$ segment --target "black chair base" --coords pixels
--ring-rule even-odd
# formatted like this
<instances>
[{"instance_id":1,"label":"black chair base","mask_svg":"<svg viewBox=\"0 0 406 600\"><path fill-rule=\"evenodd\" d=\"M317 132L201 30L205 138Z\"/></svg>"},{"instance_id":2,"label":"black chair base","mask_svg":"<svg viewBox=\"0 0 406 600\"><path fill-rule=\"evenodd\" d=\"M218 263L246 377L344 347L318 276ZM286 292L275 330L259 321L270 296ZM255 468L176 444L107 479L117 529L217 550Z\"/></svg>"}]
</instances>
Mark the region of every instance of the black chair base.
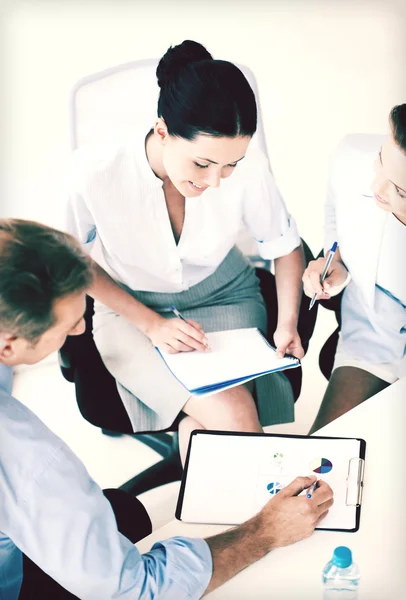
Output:
<instances>
[{"instance_id":1,"label":"black chair base","mask_svg":"<svg viewBox=\"0 0 406 600\"><path fill-rule=\"evenodd\" d=\"M135 496L165 484L181 480L182 476L182 468L178 450L174 449L169 456L156 463L118 488Z\"/></svg>"},{"instance_id":2,"label":"black chair base","mask_svg":"<svg viewBox=\"0 0 406 600\"><path fill-rule=\"evenodd\" d=\"M173 437L166 433L142 434L135 433L133 434L125 434L112 430L102 429L102 433L107 436L114 437L120 437L124 435L129 435L135 437L139 441L152 449L156 452L163 458L167 458L172 453Z\"/></svg>"},{"instance_id":3,"label":"black chair base","mask_svg":"<svg viewBox=\"0 0 406 600\"><path fill-rule=\"evenodd\" d=\"M125 434L123 434L119 432L102 428L102 432L104 436L105 435L109 437L120 437Z\"/></svg>"}]
</instances>

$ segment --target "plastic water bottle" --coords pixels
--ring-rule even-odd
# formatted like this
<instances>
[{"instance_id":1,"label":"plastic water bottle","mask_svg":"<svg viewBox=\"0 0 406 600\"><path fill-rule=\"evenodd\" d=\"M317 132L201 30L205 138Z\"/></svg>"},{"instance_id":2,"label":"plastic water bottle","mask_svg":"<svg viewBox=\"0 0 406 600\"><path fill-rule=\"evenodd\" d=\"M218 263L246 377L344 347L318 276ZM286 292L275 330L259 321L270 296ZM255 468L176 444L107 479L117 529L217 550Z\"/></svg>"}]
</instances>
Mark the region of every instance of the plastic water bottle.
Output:
<instances>
[{"instance_id":1,"label":"plastic water bottle","mask_svg":"<svg viewBox=\"0 0 406 600\"><path fill-rule=\"evenodd\" d=\"M324 586L323 600L357 600L358 596L358 588L360 576L359 569L357 565L353 563L351 550L344 546L335 548L332 560L328 562L323 571L322 577Z\"/></svg>"}]
</instances>

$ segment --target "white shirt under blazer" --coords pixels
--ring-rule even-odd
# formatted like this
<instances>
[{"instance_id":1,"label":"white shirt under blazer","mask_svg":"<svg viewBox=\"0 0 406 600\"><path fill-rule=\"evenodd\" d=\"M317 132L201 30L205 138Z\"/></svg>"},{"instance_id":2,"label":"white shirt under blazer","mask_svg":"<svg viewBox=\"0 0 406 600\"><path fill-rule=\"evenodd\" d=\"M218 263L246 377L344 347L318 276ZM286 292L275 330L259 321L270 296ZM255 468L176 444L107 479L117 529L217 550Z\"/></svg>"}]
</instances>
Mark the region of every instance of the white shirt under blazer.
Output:
<instances>
[{"instance_id":1,"label":"white shirt under blazer","mask_svg":"<svg viewBox=\"0 0 406 600\"><path fill-rule=\"evenodd\" d=\"M266 259L274 259L288 254L300 245L300 241L295 222L288 212L270 171L266 156L257 148L249 148L245 157L237 166L229 178L221 180L220 188L209 188L199 198L186 198L184 224L179 243L175 243L166 206L161 180L155 176L148 162L145 151L145 131L124 139L114 139L101 143L83 146L74 152L69 182L68 229L84 245L91 243L97 236L101 243L102 258L99 262L114 278L134 290L169 293L181 292L202 281L213 273L234 245L244 224L257 242L259 254Z\"/></svg>"},{"instance_id":2,"label":"white shirt under blazer","mask_svg":"<svg viewBox=\"0 0 406 600\"><path fill-rule=\"evenodd\" d=\"M386 137L379 135L352 134L344 138L332 157L325 209L325 252L331 247L334 241L338 241L342 258L353 279L345 291L342 306L342 324L339 349L356 358L370 363L385 364L396 363L393 380L405 372L406 309L403 304L406 296L406 277L399 277L398 261L404 262L404 256L397 256L396 248L404 247L405 225L393 223L395 218L392 214L379 208L376 204L371 187L374 176L373 164ZM398 240L389 249L388 239L395 230ZM388 257L382 262L388 251L392 254L392 268ZM383 278L382 272L383 268L387 269Z\"/></svg>"}]
</instances>

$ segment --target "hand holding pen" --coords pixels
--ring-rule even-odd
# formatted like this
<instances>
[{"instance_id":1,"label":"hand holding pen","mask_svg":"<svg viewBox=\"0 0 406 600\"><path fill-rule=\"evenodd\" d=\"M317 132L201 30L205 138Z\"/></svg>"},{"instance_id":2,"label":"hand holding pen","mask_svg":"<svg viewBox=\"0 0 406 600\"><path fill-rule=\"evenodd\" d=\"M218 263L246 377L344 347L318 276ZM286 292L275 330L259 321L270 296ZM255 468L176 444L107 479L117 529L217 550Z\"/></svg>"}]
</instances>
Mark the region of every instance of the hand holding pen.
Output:
<instances>
[{"instance_id":1,"label":"hand holding pen","mask_svg":"<svg viewBox=\"0 0 406 600\"><path fill-rule=\"evenodd\" d=\"M321 257L316 260L310 262L303 275L303 285L305 294L312 299L310 303L309 310L313 307L316 300L327 300L332 296L340 292L350 280L349 274L341 259L341 257L337 242L335 242L330 251L327 258Z\"/></svg>"},{"instance_id":2,"label":"hand holding pen","mask_svg":"<svg viewBox=\"0 0 406 600\"><path fill-rule=\"evenodd\" d=\"M317 480L307 489L306 496L309 499L311 499L315 490L317 489L319 482L319 480Z\"/></svg>"},{"instance_id":3,"label":"hand holding pen","mask_svg":"<svg viewBox=\"0 0 406 600\"><path fill-rule=\"evenodd\" d=\"M202 326L198 323L190 319L186 319L177 309L173 304L169 308L181 322L185 324L187 331L185 331L185 327L181 328L183 332L198 343L197 347L195 342L190 345L190 349L195 349L205 351L209 350L209 346L207 338L204 333ZM182 342L186 344L190 344L191 340L186 340L182 338ZM178 351L188 351L180 347ZM177 322L177 327L179 327L179 322ZM203 345L203 348L200 347Z\"/></svg>"},{"instance_id":4,"label":"hand holding pen","mask_svg":"<svg viewBox=\"0 0 406 600\"><path fill-rule=\"evenodd\" d=\"M180 352L189 352L195 350L203 352L208 351L208 341L201 325L190 319L186 319L176 311L172 310L176 307L170 307L169 310L175 314L179 318L168 318L155 313L153 321L146 334L150 339L153 345L165 353L172 354Z\"/></svg>"},{"instance_id":5,"label":"hand holding pen","mask_svg":"<svg viewBox=\"0 0 406 600\"><path fill-rule=\"evenodd\" d=\"M320 280L321 285L324 281L328 272L334 257L338 245L337 242L335 242L330 250L325 266L320 279ZM311 310L315 303L318 294L316 291L313 296L309 306L309 310Z\"/></svg>"}]
</instances>

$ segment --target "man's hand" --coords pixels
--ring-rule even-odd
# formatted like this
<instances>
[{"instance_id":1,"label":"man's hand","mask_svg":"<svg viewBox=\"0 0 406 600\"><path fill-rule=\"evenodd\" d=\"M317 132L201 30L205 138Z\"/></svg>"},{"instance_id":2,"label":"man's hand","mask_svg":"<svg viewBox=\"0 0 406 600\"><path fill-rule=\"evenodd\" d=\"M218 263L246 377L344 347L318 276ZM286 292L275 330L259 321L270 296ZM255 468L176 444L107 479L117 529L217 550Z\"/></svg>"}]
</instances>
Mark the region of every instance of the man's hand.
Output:
<instances>
[{"instance_id":1,"label":"man's hand","mask_svg":"<svg viewBox=\"0 0 406 600\"><path fill-rule=\"evenodd\" d=\"M333 493L329 485L323 481L319 481L319 486L313 493L310 499L305 496L297 496L304 490L308 488L316 481L316 477L298 477L270 500L258 514L238 527L207 539L211 551L213 562L213 571L211 580L204 594L206 594L236 575L240 571L261 558L271 550L280 547L288 545L308 537L313 533L314 529L326 515L333 502Z\"/></svg>"},{"instance_id":2,"label":"man's hand","mask_svg":"<svg viewBox=\"0 0 406 600\"><path fill-rule=\"evenodd\" d=\"M179 318L165 318L157 315L147 334L153 344L161 350L167 353L189 352L194 350L198 350L204 352L208 350L207 346L208 342L201 325L189 318L187 323Z\"/></svg>"},{"instance_id":3,"label":"man's hand","mask_svg":"<svg viewBox=\"0 0 406 600\"><path fill-rule=\"evenodd\" d=\"M333 491L325 481L319 481L317 489L313 493L311 498L297 495L308 488L316 481L316 477L297 477L294 481L284 488L268 502L259 514L264 532L269 531L270 541L270 549L289 545L306 538L312 534L315 528L326 515L333 502Z\"/></svg>"},{"instance_id":4,"label":"man's hand","mask_svg":"<svg viewBox=\"0 0 406 600\"><path fill-rule=\"evenodd\" d=\"M325 300L339 293L348 276L348 272L342 261L335 256L325 279L323 283L320 282L321 278L327 259L322 257L316 260L310 262L302 277L303 285L305 294L310 298L317 292L317 300Z\"/></svg>"},{"instance_id":5,"label":"man's hand","mask_svg":"<svg viewBox=\"0 0 406 600\"><path fill-rule=\"evenodd\" d=\"M279 324L273 336L276 347L277 358L283 358L286 352L300 359L304 357L304 351L302 346L300 337L295 327L279 326Z\"/></svg>"}]
</instances>

